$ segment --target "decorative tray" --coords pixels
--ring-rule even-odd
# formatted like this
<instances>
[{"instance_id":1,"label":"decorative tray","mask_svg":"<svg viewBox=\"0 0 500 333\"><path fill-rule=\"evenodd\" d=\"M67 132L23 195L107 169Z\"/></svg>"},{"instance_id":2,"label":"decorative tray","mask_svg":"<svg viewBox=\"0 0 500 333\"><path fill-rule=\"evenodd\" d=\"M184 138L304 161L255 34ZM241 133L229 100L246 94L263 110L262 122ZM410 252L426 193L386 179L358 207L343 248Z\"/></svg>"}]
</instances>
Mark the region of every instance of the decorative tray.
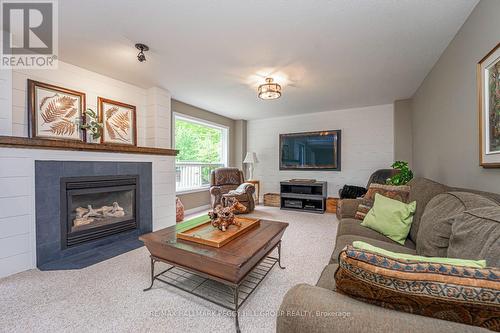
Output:
<instances>
[{"instance_id":1,"label":"decorative tray","mask_svg":"<svg viewBox=\"0 0 500 333\"><path fill-rule=\"evenodd\" d=\"M230 225L226 231L222 231L212 226L209 218L207 216L207 221L185 230L179 230L177 233L177 238L205 245L219 248L248 231L260 225L260 219L247 218L243 217L235 217L236 221L240 222L241 226Z\"/></svg>"}]
</instances>

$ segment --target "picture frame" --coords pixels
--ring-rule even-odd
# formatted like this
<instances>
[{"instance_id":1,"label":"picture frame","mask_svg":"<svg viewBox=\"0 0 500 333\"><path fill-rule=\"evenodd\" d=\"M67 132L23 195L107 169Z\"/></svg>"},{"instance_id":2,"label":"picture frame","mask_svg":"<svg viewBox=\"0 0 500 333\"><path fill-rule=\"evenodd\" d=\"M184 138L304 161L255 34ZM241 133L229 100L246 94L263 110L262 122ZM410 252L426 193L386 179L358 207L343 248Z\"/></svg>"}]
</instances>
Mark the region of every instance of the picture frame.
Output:
<instances>
[{"instance_id":1,"label":"picture frame","mask_svg":"<svg viewBox=\"0 0 500 333\"><path fill-rule=\"evenodd\" d=\"M136 106L117 101L101 97L98 97L98 106L99 122L103 124L101 139L101 143L105 144L120 145L137 146Z\"/></svg>"},{"instance_id":2,"label":"picture frame","mask_svg":"<svg viewBox=\"0 0 500 333\"><path fill-rule=\"evenodd\" d=\"M479 129L479 150L480 166L487 168L500 168L500 42L490 52L477 63L477 82Z\"/></svg>"},{"instance_id":3,"label":"picture frame","mask_svg":"<svg viewBox=\"0 0 500 333\"><path fill-rule=\"evenodd\" d=\"M54 140L86 141L86 131L81 129L81 125L85 122L83 115L86 105L86 97L85 93L33 80L28 79L28 121L30 138Z\"/></svg>"}]
</instances>

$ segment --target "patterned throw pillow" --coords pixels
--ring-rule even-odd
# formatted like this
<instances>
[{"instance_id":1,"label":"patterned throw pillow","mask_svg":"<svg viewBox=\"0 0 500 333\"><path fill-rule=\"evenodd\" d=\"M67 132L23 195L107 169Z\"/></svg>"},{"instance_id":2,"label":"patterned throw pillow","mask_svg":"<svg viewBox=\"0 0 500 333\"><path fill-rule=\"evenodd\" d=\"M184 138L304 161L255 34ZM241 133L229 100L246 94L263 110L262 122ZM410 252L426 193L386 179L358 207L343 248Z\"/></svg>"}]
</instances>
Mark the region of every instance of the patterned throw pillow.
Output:
<instances>
[{"instance_id":1,"label":"patterned throw pillow","mask_svg":"<svg viewBox=\"0 0 500 333\"><path fill-rule=\"evenodd\" d=\"M382 184L371 184L367 192L364 197L366 199L374 200L376 193L380 194L386 197L406 203L408 203L409 200L410 186L405 185L399 186L388 185Z\"/></svg>"},{"instance_id":2,"label":"patterned throw pillow","mask_svg":"<svg viewBox=\"0 0 500 333\"><path fill-rule=\"evenodd\" d=\"M389 258L366 250L357 249L352 246L348 246L339 254L339 267L335 273L336 287L337 291L362 301L395 310L482 327L495 331L500 331L500 268L476 268L410 260Z\"/></svg>"},{"instance_id":3,"label":"patterned throw pillow","mask_svg":"<svg viewBox=\"0 0 500 333\"><path fill-rule=\"evenodd\" d=\"M410 187L405 185L401 186L397 186L380 184L376 184L372 183L369 188L362 201L359 205L356 213L354 218L359 220L363 220L367 213L373 206L375 195L377 193L389 198L403 202L408 204L409 198Z\"/></svg>"},{"instance_id":4,"label":"patterned throw pillow","mask_svg":"<svg viewBox=\"0 0 500 333\"><path fill-rule=\"evenodd\" d=\"M358 206L357 210L354 217L355 219L362 220L366 217L366 215L373 206L374 202L374 200L366 199L363 198Z\"/></svg>"}]
</instances>

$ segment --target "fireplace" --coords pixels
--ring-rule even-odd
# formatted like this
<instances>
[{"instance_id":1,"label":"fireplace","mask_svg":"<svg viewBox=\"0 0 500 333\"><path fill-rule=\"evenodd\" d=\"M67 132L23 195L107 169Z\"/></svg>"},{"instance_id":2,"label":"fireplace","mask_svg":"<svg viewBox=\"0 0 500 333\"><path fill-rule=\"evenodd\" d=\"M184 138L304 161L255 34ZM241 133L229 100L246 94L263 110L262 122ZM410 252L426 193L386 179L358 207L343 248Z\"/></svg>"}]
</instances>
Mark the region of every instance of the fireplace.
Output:
<instances>
[{"instance_id":1,"label":"fireplace","mask_svg":"<svg viewBox=\"0 0 500 333\"><path fill-rule=\"evenodd\" d=\"M152 162L95 161L36 161L35 163L35 207L37 267L43 270L60 269L77 269L85 267L137 248L144 245L138 240L138 236L152 231L153 219Z\"/></svg>"},{"instance_id":2,"label":"fireplace","mask_svg":"<svg viewBox=\"0 0 500 333\"><path fill-rule=\"evenodd\" d=\"M65 249L101 238L136 229L138 225L140 194L137 174L130 176L105 176L73 177L61 178L61 215L61 248Z\"/></svg>"}]
</instances>

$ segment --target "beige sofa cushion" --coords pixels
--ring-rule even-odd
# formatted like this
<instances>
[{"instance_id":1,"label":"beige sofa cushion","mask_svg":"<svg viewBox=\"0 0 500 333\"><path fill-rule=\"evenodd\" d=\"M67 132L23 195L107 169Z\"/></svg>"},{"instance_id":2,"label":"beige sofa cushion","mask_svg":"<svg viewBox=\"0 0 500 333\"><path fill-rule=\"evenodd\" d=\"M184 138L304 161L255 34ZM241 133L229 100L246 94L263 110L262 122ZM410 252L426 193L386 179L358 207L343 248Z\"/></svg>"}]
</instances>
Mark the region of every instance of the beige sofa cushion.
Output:
<instances>
[{"instance_id":1,"label":"beige sofa cushion","mask_svg":"<svg viewBox=\"0 0 500 333\"><path fill-rule=\"evenodd\" d=\"M429 201L421 218L417 236L418 238L416 250L418 254L423 256L446 257L448 251L449 241L452 231L452 226L455 221L462 218L462 214L465 210L488 206L497 206L496 202L477 194L462 192L447 192L436 196Z\"/></svg>"},{"instance_id":2,"label":"beige sofa cushion","mask_svg":"<svg viewBox=\"0 0 500 333\"><path fill-rule=\"evenodd\" d=\"M471 333L492 333L488 330L480 327L466 325L458 323L396 311L363 302L327 289L300 283L287 292L279 309L276 326L276 333L330 333L367 332L399 333L408 332Z\"/></svg>"},{"instance_id":3,"label":"beige sofa cushion","mask_svg":"<svg viewBox=\"0 0 500 333\"><path fill-rule=\"evenodd\" d=\"M335 273L339 265L335 264L330 264L326 266L325 266L319 279L316 285L318 287L319 287L334 291L336 287L335 280Z\"/></svg>"},{"instance_id":4,"label":"beige sofa cushion","mask_svg":"<svg viewBox=\"0 0 500 333\"><path fill-rule=\"evenodd\" d=\"M448 187L444 185L425 178L415 178L407 184L410 186L410 191L409 202L417 201L417 205L412 224L408 238L409 237L413 242L417 242L417 235L419 227L421 217L424 211L427 204L431 199L437 195L448 191Z\"/></svg>"},{"instance_id":5,"label":"beige sofa cushion","mask_svg":"<svg viewBox=\"0 0 500 333\"><path fill-rule=\"evenodd\" d=\"M493 207L487 207L472 209L467 211L462 214L462 218L456 221L452 226L452 231L447 255L452 258L475 259L485 259L488 266L493 267L500 267L500 205Z\"/></svg>"},{"instance_id":6,"label":"beige sofa cushion","mask_svg":"<svg viewBox=\"0 0 500 333\"><path fill-rule=\"evenodd\" d=\"M347 235L358 236L390 243L400 245L384 235L374 230L367 227L361 226L362 221L355 219L344 219L340 221L337 232L337 238L341 236ZM405 243L405 247L415 249L415 245L410 239L406 239Z\"/></svg>"}]
</instances>

